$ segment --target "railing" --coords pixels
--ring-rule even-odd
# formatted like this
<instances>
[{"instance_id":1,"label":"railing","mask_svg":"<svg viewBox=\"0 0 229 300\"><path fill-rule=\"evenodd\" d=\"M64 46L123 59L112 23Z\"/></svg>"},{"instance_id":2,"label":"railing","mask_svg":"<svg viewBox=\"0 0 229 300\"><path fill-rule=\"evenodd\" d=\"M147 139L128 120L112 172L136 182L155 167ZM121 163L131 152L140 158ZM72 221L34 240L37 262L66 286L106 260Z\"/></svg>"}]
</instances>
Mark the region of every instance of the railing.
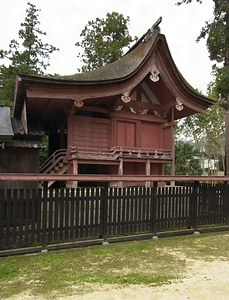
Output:
<instances>
[{"instance_id":1,"label":"railing","mask_svg":"<svg viewBox=\"0 0 229 300\"><path fill-rule=\"evenodd\" d=\"M0 173L0 181L20 181L24 182L29 181L45 181L47 182L52 180L59 181L85 181L102 182L106 181L111 182L121 182L119 181L128 182L135 182L137 186L139 182L144 182L197 182L229 182L229 176L200 176L178 175L173 176L159 175L115 175L93 174L80 174L76 175L64 174L50 174L28 173Z\"/></svg>"},{"instance_id":2,"label":"railing","mask_svg":"<svg viewBox=\"0 0 229 300\"><path fill-rule=\"evenodd\" d=\"M95 149L79 147L71 147L71 156L72 158L83 159L106 160L115 160L119 158L127 158L150 159L162 159L171 160L172 158L172 151L170 150L163 149L145 148L117 146L116 146L109 149Z\"/></svg>"},{"instance_id":3,"label":"railing","mask_svg":"<svg viewBox=\"0 0 229 300\"><path fill-rule=\"evenodd\" d=\"M60 149L56 151L51 155L51 156L40 165L40 170L39 172L44 174L48 174L58 163L66 159L67 159L67 150L65 149Z\"/></svg>"}]
</instances>

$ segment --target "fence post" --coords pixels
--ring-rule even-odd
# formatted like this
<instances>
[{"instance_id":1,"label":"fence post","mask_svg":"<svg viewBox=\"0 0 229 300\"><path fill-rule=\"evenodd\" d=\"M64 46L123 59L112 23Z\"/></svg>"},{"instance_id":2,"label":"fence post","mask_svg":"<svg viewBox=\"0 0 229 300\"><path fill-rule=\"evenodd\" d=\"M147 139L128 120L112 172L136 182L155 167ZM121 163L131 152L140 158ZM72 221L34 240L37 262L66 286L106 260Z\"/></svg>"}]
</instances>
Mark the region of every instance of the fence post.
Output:
<instances>
[{"instance_id":1,"label":"fence post","mask_svg":"<svg viewBox=\"0 0 229 300\"><path fill-rule=\"evenodd\" d=\"M43 184L43 201L42 218L42 251L40 252L44 253L47 252L47 207L48 189L48 181L44 181Z\"/></svg>"},{"instance_id":2,"label":"fence post","mask_svg":"<svg viewBox=\"0 0 229 300\"><path fill-rule=\"evenodd\" d=\"M158 199L157 194L158 182L154 182L153 185L152 193L151 198L151 227L152 225L153 238L157 238L157 207L157 203Z\"/></svg>"},{"instance_id":3,"label":"fence post","mask_svg":"<svg viewBox=\"0 0 229 300\"><path fill-rule=\"evenodd\" d=\"M198 229L197 231L198 225L198 210L197 212L198 205L197 207L198 199L198 190L199 182L197 181L198 182L194 182L192 197L192 225L194 230L194 234L199 234Z\"/></svg>"},{"instance_id":4,"label":"fence post","mask_svg":"<svg viewBox=\"0 0 229 300\"><path fill-rule=\"evenodd\" d=\"M103 245L109 244L108 243L107 236L107 219L108 201L108 187L106 187L102 189L101 202L100 219L101 220L100 227L100 236L103 240Z\"/></svg>"}]
</instances>

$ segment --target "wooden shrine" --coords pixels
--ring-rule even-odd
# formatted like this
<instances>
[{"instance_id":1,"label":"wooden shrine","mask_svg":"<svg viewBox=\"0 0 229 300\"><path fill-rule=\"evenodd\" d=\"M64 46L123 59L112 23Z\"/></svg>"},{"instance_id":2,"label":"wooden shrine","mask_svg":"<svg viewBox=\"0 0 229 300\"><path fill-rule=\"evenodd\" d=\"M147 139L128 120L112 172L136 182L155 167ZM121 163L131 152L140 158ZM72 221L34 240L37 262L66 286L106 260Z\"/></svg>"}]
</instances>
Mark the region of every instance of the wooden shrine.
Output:
<instances>
[{"instance_id":1,"label":"wooden shrine","mask_svg":"<svg viewBox=\"0 0 229 300\"><path fill-rule=\"evenodd\" d=\"M93 71L57 78L17 75L16 82L13 116L21 121L25 132L29 132L30 123L44 131L48 138L49 158L41 165L40 173L63 174L85 174L85 182L80 185L88 185L87 174L94 174L95 178L98 174L121 175L163 175L165 163L174 166L174 131L175 121L195 113L202 113L215 102L200 94L187 83L177 68L172 58L164 35L160 34L158 26L151 28L125 55L115 62ZM67 186L77 186L76 182L66 182ZM114 182L107 182L99 184L114 185L118 185ZM38 173L38 165L33 170ZM128 182L124 185L133 185L134 183ZM145 182L146 187L151 183ZM122 186L122 181L118 184Z\"/></svg>"}]
</instances>

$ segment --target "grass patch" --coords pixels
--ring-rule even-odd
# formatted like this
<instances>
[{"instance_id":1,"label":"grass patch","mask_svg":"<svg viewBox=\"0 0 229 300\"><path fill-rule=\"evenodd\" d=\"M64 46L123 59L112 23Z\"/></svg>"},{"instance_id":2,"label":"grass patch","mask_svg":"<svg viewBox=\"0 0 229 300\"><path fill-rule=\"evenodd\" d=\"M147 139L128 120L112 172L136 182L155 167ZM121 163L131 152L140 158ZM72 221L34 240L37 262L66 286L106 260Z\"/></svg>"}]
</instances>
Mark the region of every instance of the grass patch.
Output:
<instances>
[{"instance_id":1,"label":"grass patch","mask_svg":"<svg viewBox=\"0 0 229 300\"><path fill-rule=\"evenodd\" d=\"M192 235L141 241L117 243L111 244L107 246L96 246L85 248L80 248L42 254L18 256L5 258L0 258L0 289L1 299L6 299L18 294L23 291L30 290L32 294L50 298L54 299L56 295L70 295L73 287L78 288L79 294L87 291L86 285L101 285L105 284L132 285L138 284L151 286L167 284L176 279L181 279L189 263L190 259L197 259L206 260L219 258L224 259L229 259L229 233L210 233L197 236Z\"/></svg>"},{"instance_id":2,"label":"grass patch","mask_svg":"<svg viewBox=\"0 0 229 300\"><path fill-rule=\"evenodd\" d=\"M11 280L15 279L18 275L18 271L17 269L11 261L3 261L0 265L0 281L3 280Z\"/></svg>"}]
</instances>

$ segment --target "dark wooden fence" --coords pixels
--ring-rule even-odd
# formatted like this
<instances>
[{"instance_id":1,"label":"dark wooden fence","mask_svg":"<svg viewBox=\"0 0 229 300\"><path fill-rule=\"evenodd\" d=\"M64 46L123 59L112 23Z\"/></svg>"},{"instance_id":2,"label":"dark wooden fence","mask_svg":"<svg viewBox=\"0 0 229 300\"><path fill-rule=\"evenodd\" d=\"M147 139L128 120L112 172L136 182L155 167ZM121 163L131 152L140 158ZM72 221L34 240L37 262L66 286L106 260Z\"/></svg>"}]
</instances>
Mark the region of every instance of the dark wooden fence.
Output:
<instances>
[{"instance_id":1,"label":"dark wooden fence","mask_svg":"<svg viewBox=\"0 0 229 300\"><path fill-rule=\"evenodd\" d=\"M196 182L192 185L184 186L158 187L156 183L152 188L141 187L121 188L93 188L59 189L0 190L0 256L18 253L38 251L49 249L65 248L79 244L85 245L89 243L94 244L114 240L118 238L127 239L134 235L142 236L147 235L152 237L164 232L185 231L196 231L202 228L213 226L217 227L229 225L229 186L225 184L215 185L200 184Z\"/></svg>"}]
</instances>

